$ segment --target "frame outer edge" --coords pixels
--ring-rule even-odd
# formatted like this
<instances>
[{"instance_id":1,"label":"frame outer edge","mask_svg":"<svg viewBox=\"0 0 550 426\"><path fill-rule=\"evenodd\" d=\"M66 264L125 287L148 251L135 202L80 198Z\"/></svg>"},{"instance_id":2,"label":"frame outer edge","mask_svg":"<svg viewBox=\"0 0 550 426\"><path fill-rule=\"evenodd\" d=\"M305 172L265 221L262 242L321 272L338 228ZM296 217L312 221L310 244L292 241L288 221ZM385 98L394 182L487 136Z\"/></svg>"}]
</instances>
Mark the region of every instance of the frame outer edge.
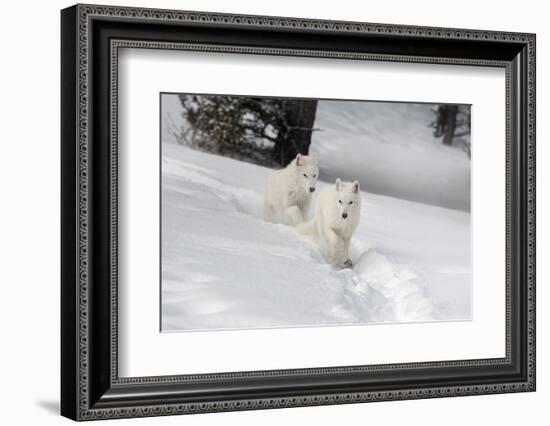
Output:
<instances>
[{"instance_id":1,"label":"frame outer edge","mask_svg":"<svg viewBox=\"0 0 550 426\"><path fill-rule=\"evenodd\" d=\"M534 234L535 224L535 164L535 120L535 38L534 34L391 25L288 18L237 15L89 5L78 5L73 7L76 12L75 29L77 38L75 55L76 71L76 97L78 109L76 136L78 144L76 159L77 198L76 203L78 245L77 256L77 312L72 322L78 325L74 343L77 359L75 363L76 420L86 420L119 417L135 417L187 413L288 407L374 401L441 397L534 390L535 354L534 288L535 284L535 238ZM444 389L439 388L417 389L360 394L336 394L316 396L226 401L198 404L167 404L134 408L124 407L108 409L94 409L89 407L88 382L89 367L88 348L89 341L88 312L88 236L89 231L88 212L88 94L89 75L88 68L88 49L90 44L88 18L92 16L130 18L152 21L171 20L181 22L220 24L298 29L314 29L337 33L342 31L407 35L423 38L438 38L517 42L528 45L528 153L527 165L529 178L527 198L529 225L527 294L529 298L528 373L532 374L526 382L509 382L498 385L454 386Z\"/></svg>"},{"instance_id":2,"label":"frame outer edge","mask_svg":"<svg viewBox=\"0 0 550 426\"><path fill-rule=\"evenodd\" d=\"M528 117L528 156L527 160L528 172L528 192L527 196L528 202L528 272L527 276L528 296L528 322L527 326L528 330L528 378L532 391L536 391L536 34L529 34L527 43L528 69L528 103L526 112Z\"/></svg>"},{"instance_id":3,"label":"frame outer edge","mask_svg":"<svg viewBox=\"0 0 550 426\"><path fill-rule=\"evenodd\" d=\"M77 159L76 143L77 115L75 107L77 96L77 48L78 44L77 7L73 6L62 10L60 15L61 21L61 123L61 143L60 147L61 165L60 185L61 189L61 343L61 398L60 410L61 414L74 420L78 418L78 357L77 344L79 336L78 327L78 310L77 249L76 238L77 232L76 199L78 191L78 182L76 169Z\"/></svg>"}]
</instances>

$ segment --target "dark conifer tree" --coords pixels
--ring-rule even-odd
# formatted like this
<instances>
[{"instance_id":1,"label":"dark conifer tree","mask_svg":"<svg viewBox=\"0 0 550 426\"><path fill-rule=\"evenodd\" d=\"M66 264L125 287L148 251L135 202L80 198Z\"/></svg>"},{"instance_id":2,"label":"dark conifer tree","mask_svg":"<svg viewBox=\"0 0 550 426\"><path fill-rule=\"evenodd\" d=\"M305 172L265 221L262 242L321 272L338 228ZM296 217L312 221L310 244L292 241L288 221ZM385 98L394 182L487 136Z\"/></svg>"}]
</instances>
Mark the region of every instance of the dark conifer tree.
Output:
<instances>
[{"instance_id":1,"label":"dark conifer tree","mask_svg":"<svg viewBox=\"0 0 550 426\"><path fill-rule=\"evenodd\" d=\"M183 115L187 125L178 134L178 140L203 150L266 165L277 164L285 167L298 153L307 154L309 150L317 106L317 100L301 99L268 98L210 95L180 95L179 99L183 109Z\"/></svg>"}]
</instances>

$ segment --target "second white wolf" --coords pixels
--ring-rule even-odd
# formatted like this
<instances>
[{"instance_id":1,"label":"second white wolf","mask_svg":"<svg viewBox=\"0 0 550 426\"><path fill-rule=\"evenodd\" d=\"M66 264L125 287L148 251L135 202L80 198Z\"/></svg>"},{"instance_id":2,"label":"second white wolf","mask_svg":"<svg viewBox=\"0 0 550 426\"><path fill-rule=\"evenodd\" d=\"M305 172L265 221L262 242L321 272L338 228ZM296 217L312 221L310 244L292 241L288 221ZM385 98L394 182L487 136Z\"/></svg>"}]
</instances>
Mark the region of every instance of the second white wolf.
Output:
<instances>
[{"instance_id":1,"label":"second white wolf","mask_svg":"<svg viewBox=\"0 0 550 426\"><path fill-rule=\"evenodd\" d=\"M266 221L285 224L295 226L303 222L307 219L311 197L315 190L315 186L318 178L319 170L317 158L311 155L306 156L299 153L286 167L273 173L268 179L266 192L264 198L264 217Z\"/></svg>"},{"instance_id":2,"label":"second white wolf","mask_svg":"<svg viewBox=\"0 0 550 426\"><path fill-rule=\"evenodd\" d=\"M358 180L351 183L343 182L338 178L333 186L328 187L322 190L317 198L314 217L308 222L299 225L298 230L301 234L311 237L317 242L323 255L329 262L342 267L352 267L352 262L348 256L351 238L358 224L361 213L361 194Z\"/></svg>"}]
</instances>

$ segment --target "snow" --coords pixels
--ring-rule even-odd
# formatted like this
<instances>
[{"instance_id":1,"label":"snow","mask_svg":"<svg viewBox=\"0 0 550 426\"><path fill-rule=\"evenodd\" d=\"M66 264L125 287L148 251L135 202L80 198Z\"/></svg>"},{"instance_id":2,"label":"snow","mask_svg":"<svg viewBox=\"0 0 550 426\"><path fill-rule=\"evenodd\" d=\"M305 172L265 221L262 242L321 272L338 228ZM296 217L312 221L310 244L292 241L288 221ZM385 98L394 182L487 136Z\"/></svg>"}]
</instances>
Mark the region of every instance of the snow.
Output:
<instances>
[{"instance_id":1,"label":"snow","mask_svg":"<svg viewBox=\"0 0 550 426\"><path fill-rule=\"evenodd\" d=\"M263 191L270 169L198 151L172 143L162 143L161 237L162 263L162 331L309 326L378 323L471 320L470 215L464 212L363 192L361 221L354 235L350 256L354 263L353 269L338 269L325 262L313 243L299 236L293 227L265 222L262 217ZM321 187L332 183L318 182Z\"/></svg>"},{"instance_id":2,"label":"snow","mask_svg":"<svg viewBox=\"0 0 550 426\"><path fill-rule=\"evenodd\" d=\"M319 101L314 127L320 130L313 133L311 151L318 155L324 178L331 181L338 177L347 180L358 179L365 190L376 193L466 211L470 211L470 160L460 146L444 146L441 140L433 137L433 130L429 125L434 119L433 104L373 102L333 101Z\"/></svg>"}]
</instances>

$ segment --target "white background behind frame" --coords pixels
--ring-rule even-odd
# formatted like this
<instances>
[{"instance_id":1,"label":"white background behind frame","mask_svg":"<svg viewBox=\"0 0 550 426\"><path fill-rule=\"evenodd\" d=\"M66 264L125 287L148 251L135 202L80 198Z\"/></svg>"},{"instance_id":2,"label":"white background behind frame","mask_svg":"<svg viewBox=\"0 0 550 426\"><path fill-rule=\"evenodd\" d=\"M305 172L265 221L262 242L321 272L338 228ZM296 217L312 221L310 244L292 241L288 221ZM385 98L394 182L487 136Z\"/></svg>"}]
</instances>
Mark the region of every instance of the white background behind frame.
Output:
<instances>
[{"instance_id":1,"label":"white background behind frame","mask_svg":"<svg viewBox=\"0 0 550 426\"><path fill-rule=\"evenodd\" d=\"M352 365L503 357L505 348L505 232L505 76L502 68L339 60L325 59L124 48L119 50L119 302L119 376L125 377ZM179 333L159 333L159 92L181 92L419 102L446 102L472 104L472 171L473 321L405 324L389 324Z\"/></svg>"}]
</instances>

